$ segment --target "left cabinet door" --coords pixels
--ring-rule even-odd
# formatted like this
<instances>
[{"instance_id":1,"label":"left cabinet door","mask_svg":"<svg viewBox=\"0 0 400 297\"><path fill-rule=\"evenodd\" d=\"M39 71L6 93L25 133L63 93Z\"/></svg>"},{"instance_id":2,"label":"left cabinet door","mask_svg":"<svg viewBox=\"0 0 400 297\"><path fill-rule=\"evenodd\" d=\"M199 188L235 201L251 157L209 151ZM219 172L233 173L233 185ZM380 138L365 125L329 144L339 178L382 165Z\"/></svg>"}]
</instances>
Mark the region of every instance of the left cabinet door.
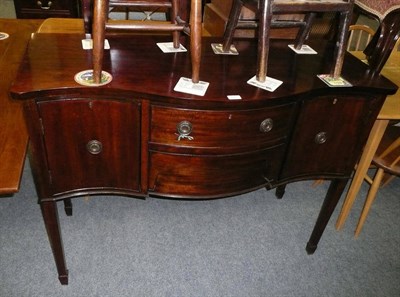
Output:
<instances>
[{"instance_id":1,"label":"left cabinet door","mask_svg":"<svg viewBox=\"0 0 400 297\"><path fill-rule=\"evenodd\" d=\"M47 165L49 172L49 189L52 195L97 192L112 193L139 192L140 188L140 103L133 101L76 99L47 101L38 102L38 111L42 123L43 142L47 160Z\"/></svg>"}]
</instances>

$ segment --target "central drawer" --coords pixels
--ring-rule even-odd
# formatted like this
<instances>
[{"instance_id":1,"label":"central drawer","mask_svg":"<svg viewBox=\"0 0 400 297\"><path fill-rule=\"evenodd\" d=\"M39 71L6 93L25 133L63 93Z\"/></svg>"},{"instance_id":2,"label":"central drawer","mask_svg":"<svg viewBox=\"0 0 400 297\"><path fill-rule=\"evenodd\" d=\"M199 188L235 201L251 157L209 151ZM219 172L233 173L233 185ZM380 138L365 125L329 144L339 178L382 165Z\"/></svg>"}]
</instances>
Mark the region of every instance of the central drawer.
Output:
<instances>
[{"instance_id":1,"label":"central drawer","mask_svg":"<svg viewBox=\"0 0 400 297\"><path fill-rule=\"evenodd\" d=\"M217 151L224 150L237 150L262 149L272 145L278 144L283 142L287 135L290 127L290 120L294 111L295 104L286 104L281 106L249 110L227 110L217 111L170 108L162 106L152 106L151 113L151 120L150 147L162 150L167 150L172 148L189 148L211 150Z\"/></svg>"},{"instance_id":2,"label":"central drawer","mask_svg":"<svg viewBox=\"0 0 400 297\"><path fill-rule=\"evenodd\" d=\"M212 198L225 197L229 195L235 195L265 186L272 187L276 182L282 162L285 150L283 144L263 150L250 152L248 153L228 155L188 155L159 152L150 151L149 192L156 195L171 197L195 199L198 198Z\"/></svg>"}]
</instances>

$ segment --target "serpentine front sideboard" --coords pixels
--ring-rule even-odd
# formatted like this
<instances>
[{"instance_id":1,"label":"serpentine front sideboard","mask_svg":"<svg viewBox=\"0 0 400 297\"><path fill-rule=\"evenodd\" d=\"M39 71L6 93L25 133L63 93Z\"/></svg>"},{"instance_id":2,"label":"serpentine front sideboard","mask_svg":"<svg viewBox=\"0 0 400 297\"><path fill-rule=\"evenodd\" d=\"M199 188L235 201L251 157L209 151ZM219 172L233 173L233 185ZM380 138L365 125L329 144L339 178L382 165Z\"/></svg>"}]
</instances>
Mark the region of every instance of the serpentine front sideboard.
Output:
<instances>
[{"instance_id":1,"label":"serpentine front sideboard","mask_svg":"<svg viewBox=\"0 0 400 297\"><path fill-rule=\"evenodd\" d=\"M68 273L65 262L56 202L63 200L68 215L72 214L71 198L85 195L106 194L125 195L142 198L150 195L173 198L200 199L227 197L265 187L282 189L288 182L320 178L332 180L306 249L309 254L313 253L359 157L373 123L387 95L395 92L398 87L382 76L371 76L367 66L351 55L346 56L342 75L354 86L336 88L328 87L316 74L331 73L333 45L319 41L310 45L318 51L318 55L298 55L290 50L286 40L273 40L270 51L269 75L284 82L275 92L268 92L245 83L255 74L257 46L255 40L238 40L235 45L241 54L237 56L214 55L209 43L221 41L214 38L204 38L200 79L211 83L204 97L175 92L173 87L181 77L190 77L190 55L186 53L163 54L155 43L168 40L169 36L109 36L110 50L106 52L103 69L113 76L112 82L102 87L86 87L74 82L75 74L92 66L91 51L83 50L81 44L82 34L34 34L32 38L16 80L11 90L13 98L23 101L26 121L30 136L30 158L39 200L61 283L68 284ZM228 99L232 94L236 100Z\"/></svg>"}]
</instances>

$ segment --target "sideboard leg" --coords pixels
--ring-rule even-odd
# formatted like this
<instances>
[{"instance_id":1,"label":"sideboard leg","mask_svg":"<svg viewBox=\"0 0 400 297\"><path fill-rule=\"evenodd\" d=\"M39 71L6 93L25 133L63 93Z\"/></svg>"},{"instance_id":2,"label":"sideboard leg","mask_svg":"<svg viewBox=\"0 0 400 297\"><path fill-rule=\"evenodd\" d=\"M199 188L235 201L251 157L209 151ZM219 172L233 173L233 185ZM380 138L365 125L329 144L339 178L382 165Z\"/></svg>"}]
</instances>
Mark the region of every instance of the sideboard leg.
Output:
<instances>
[{"instance_id":1,"label":"sideboard leg","mask_svg":"<svg viewBox=\"0 0 400 297\"><path fill-rule=\"evenodd\" d=\"M68 284L68 271L66 265L64 254L63 245L61 236L61 232L59 224L59 220L57 207L57 203L54 201L46 201L40 203L42 214L52 250L61 284L66 285Z\"/></svg>"},{"instance_id":2,"label":"sideboard leg","mask_svg":"<svg viewBox=\"0 0 400 297\"><path fill-rule=\"evenodd\" d=\"M67 216L72 216L72 208L73 210L72 205L71 198L67 198L65 199L64 200L64 209Z\"/></svg>"},{"instance_id":3,"label":"sideboard leg","mask_svg":"<svg viewBox=\"0 0 400 297\"><path fill-rule=\"evenodd\" d=\"M348 179L334 179L331 183L322 206L317 220L312 233L306 247L307 254L313 254L317 248L318 243L324 231L335 208L340 198L347 183Z\"/></svg>"},{"instance_id":4,"label":"sideboard leg","mask_svg":"<svg viewBox=\"0 0 400 297\"><path fill-rule=\"evenodd\" d=\"M276 188L275 196L279 199L281 199L284 195L286 187L286 184L282 185L281 185Z\"/></svg>"}]
</instances>

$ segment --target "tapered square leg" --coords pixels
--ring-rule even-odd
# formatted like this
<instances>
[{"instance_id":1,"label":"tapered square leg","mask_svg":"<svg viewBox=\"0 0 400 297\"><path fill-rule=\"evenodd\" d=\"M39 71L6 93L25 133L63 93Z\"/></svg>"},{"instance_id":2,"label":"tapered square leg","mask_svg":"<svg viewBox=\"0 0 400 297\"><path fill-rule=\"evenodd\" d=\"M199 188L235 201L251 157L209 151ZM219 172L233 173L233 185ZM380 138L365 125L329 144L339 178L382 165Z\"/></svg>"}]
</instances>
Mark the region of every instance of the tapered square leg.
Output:
<instances>
[{"instance_id":1,"label":"tapered square leg","mask_svg":"<svg viewBox=\"0 0 400 297\"><path fill-rule=\"evenodd\" d=\"M72 216L72 203L70 198L66 198L68 199L64 199L64 209L67 216Z\"/></svg>"},{"instance_id":2,"label":"tapered square leg","mask_svg":"<svg viewBox=\"0 0 400 297\"><path fill-rule=\"evenodd\" d=\"M323 204L320 211L318 218L312 233L306 247L307 254L313 254L317 248L317 246L327 225L334 210L343 192L348 180L346 179L337 179L332 181L329 188Z\"/></svg>"},{"instance_id":3,"label":"tapered square leg","mask_svg":"<svg viewBox=\"0 0 400 297\"><path fill-rule=\"evenodd\" d=\"M65 260L62 240L57 207L57 203L54 201L41 201L40 204L43 218L55 261L60 282L64 285L68 284L68 272Z\"/></svg>"}]
</instances>

